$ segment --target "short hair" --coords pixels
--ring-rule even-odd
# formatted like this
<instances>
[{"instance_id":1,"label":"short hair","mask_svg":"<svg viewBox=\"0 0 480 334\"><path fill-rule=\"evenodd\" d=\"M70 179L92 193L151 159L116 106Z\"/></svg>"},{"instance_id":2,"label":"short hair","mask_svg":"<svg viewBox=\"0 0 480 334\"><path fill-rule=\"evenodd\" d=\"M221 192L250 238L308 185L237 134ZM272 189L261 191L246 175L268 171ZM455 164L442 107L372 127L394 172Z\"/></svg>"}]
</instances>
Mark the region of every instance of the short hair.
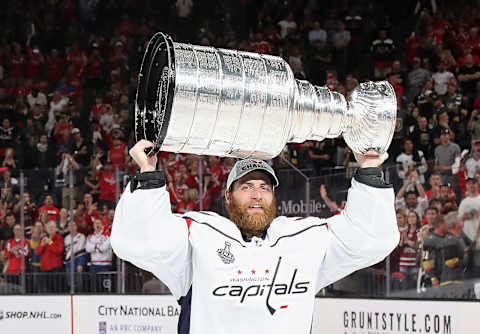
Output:
<instances>
[{"instance_id":1,"label":"short hair","mask_svg":"<svg viewBox=\"0 0 480 334\"><path fill-rule=\"evenodd\" d=\"M445 223L445 220L443 215L440 214L433 220L432 225L435 229L436 228L440 226L440 225Z\"/></svg>"},{"instance_id":2,"label":"short hair","mask_svg":"<svg viewBox=\"0 0 480 334\"><path fill-rule=\"evenodd\" d=\"M414 197L417 197L417 192L413 190L411 190L406 192L405 193L405 198L409 196L408 195L412 194L416 196Z\"/></svg>"},{"instance_id":3,"label":"short hair","mask_svg":"<svg viewBox=\"0 0 480 334\"><path fill-rule=\"evenodd\" d=\"M432 206L430 206L424 211L426 212L430 210L436 211L434 212L437 214L438 216L439 212L437 208Z\"/></svg>"},{"instance_id":4,"label":"short hair","mask_svg":"<svg viewBox=\"0 0 480 334\"><path fill-rule=\"evenodd\" d=\"M449 229L453 228L457 223L458 221L458 212L456 211L451 211L445 215L444 216L444 220L446 228Z\"/></svg>"}]
</instances>

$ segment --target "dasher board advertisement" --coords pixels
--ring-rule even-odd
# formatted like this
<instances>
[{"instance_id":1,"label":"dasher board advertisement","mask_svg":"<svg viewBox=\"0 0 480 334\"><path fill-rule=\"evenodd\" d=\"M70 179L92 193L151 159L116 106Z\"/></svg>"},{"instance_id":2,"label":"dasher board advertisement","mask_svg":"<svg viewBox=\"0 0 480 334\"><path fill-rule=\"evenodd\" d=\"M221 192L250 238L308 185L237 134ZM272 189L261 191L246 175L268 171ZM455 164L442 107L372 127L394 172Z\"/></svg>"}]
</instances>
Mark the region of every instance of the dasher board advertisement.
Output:
<instances>
[{"instance_id":1,"label":"dasher board advertisement","mask_svg":"<svg viewBox=\"0 0 480 334\"><path fill-rule=\"evenodd\" d=\"M29 296L13 295L11 296L0 296L0 333L9 333L13 334L30 333L71 333L71 315L70 311L71 307L71 296Z\"/></svg>"},{"instance_id":2,"label":"dasher board advertisement","mask_svg":"<svg viewBox=\"0 0 480 334\"><path fill-rule=\"evenodd\" d=\"M74 334L127 334L131 333L154 334L173 334L177 333L177 325L180 312L180 308L177 302L173 296L164 296L162 295L150 296L141 295L117 296L74 296L73 301L73 324Z\"/></svg>"},{"instance_id":3,"label":"dasher board advertisement","mask_svg":"<svg viewBox=\"0 0 480 334\"><path fill-rule=\"evenodd\" d=\"M319 334L327 333L332 334L403 334L407 333L436 334L457 334L480 333L480 301L446 301L434 300L430 301L412 300L384 300L362 299L316 298L312 334Z\"/></svg>"}]
</instances>

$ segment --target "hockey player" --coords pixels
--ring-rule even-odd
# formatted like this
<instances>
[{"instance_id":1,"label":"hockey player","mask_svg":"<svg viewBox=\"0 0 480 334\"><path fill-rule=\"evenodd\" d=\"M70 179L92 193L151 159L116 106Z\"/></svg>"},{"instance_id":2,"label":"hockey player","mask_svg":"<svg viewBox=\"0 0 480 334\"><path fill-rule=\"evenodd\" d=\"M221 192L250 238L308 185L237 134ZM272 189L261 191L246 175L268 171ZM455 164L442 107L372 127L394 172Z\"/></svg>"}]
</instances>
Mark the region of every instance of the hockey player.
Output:
<instances>
[{"instance_id":1,"label":"hockey player","mask_svg":"<svg viewBox=\"0 0 480 334\"><path fill-rule=\"evenodd\" d=\"M355 155L361 167L352 182L344 212L328 219L275 217L274 189L278 186L278 181L272 168L262 160L246 159L237 162L228 176L225 200L230 219L211 212L188 212L182 215L173 215L163 173L156 170L156 156L147 157L144 150L154 145L142 139L129 152L140 168L140 173L134 176L120 199L116 209L111 238L112 247L117 255L154 274L168 286L175 297L183 301L179 332L196 334L217 333L242 334L247 332L270 333L310 333L315 295L320 289L353 272L381 261L395 248L399 241L399 233L396 225L393 187L384 183L380 166L387 155ZM185 315L191 305L191 315ZM191 295L191 303L187 295Z\"/></svg>"}]
</instances>

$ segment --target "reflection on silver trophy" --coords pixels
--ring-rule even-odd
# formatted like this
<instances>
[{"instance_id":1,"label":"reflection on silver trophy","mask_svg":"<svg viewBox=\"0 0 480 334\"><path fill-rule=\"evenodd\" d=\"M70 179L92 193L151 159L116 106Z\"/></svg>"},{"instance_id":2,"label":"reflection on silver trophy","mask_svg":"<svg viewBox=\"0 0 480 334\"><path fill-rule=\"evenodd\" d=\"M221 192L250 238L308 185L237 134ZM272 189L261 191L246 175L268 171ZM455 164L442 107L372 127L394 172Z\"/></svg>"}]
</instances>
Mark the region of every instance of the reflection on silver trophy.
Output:
<instances>
[{"instance_id":1,"label":"reflection on silver trophy","mask_svg":"<svg viewBox=\"0 0 480 334\"><path fill-rule=\"evenodd\" d=\"M306 81L296 80L288 64L280 57L172 42L171 37L157 32L149 42L142 63L136 98L135 129L137 140L146 139L155 143L154 152L163 151L238 157L253 157L267 159L277 156L282 150L286 143L337 137L341 135L352 150L362 154L372 150L381 154L388 149L394 131L397 107L395 92L388 82L365 82L355 89L347 101L342 94L330 91L327 87L315 86Z\"/></svg>"}]
</instances>

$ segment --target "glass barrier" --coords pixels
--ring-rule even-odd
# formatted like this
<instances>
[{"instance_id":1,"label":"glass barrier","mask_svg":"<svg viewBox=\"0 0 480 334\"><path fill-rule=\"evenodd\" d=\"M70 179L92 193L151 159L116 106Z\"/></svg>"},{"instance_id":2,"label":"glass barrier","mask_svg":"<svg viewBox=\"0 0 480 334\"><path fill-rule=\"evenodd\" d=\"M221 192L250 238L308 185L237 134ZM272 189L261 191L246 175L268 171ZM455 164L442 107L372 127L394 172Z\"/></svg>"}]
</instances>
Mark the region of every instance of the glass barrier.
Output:
<instances>
[{"instance_id":1,"label":"glass barrier","mask_svg":"<svg viewBox=\"0 0 480 334\"><path fill-rule=\"evenodd\" d=\"M0 281L0 294L80 293L169 293L168 288L152 275L116 257L113 253L107 265L99 265L85 246L91 235L98 234L107 238L113 218L115 205L128 181L128 174L118 170L99 173L86 168L64 173L55 169L22 170L16 177L2 175L3 180L0 196L0 221L4 222L1 232ZM476 299L475 291L480 291L480 252L476 240L469 240L460 232L457 239L463 253L456 259L451 255L452 249L440 242L433 257L431 246L423 244L426 236L433 231L428 229L424 213L415 232L419 239L411 243L410 247L405 247L409 232L402 231L402 243L385 260L371 267L360 270L322 290L319 295L334 296L433 298ZM288 161L278 158L273 161L281 186L275 190L277 214L289 216L314 216L325 218L341 213L346 202L349 185L357 167L332 167L315 171L311 169L299 169ZM211 210L227 216L223 198L225 179L216 178L207 163L208 158L194 158L199 161L189 172L194 175L192 198L188 201L184 191L180 191L180 200L172 206L176 213L188 210ZM38 251L43 239L56 243L54 234L61 235L64 249L52 268L41 264L42 253ZM456 185L448 184L447 197L435 192L431 196L439 200L430 199L422 210L433 204L439 209L455 195L454 203L458 206L464 197L465 180L459 177ZM387 163L384 168L385 178L394 185L395 194L401 191L404 181L397 165ZM431 160L420 182L426 191L430 189L429 177L433 170ZM10 244L16 223L20 227L21 240L14 245ZM478 224L478 215L463 218L462 224ZM168 183L173 189L177 183L173 174ZM412 183L405 190L415 190L416 185ZM73 232L73 256L70 236Z\"/></svg>"}]
</instances>

